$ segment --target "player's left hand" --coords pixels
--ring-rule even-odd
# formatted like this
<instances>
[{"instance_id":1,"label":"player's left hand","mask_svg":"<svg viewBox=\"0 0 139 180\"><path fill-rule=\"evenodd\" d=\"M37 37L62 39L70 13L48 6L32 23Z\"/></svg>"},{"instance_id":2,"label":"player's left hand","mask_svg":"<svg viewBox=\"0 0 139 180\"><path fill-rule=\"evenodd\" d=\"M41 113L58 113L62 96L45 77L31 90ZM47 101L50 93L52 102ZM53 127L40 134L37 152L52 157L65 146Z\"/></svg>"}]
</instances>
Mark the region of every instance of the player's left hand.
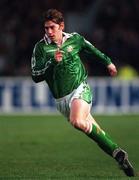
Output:
<instances>
[{"instance_id":1,"label":"player's left hand","mask_svg":"<svg viewBox=\"0 0 139 180\"><path fill-rule=\"evenodd\" d=\"M109 72L111 76L116 76L117 74L117 70L114 64L112 63L107 66Z\"/></svg>"}]
</instances>

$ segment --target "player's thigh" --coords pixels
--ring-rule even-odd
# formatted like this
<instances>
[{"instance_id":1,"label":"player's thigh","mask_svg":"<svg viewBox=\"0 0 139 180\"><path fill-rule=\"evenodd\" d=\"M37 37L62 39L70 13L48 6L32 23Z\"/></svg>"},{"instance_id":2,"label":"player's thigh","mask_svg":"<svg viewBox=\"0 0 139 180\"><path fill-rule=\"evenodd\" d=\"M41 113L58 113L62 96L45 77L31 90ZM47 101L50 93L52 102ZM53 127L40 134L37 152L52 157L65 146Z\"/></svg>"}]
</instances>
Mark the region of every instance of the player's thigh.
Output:
<instances>
[{"instance_id":1,"label":"player's thigh","mask_svg":"<svg viewBox=\"0 0 139 180\"><path fill-rule=\"evenodd\" d=\"M90 109L90 104L89 104L85 101L84 100L75 98L76 99L73 99L71 103L70 114L70 120L86 120L87 116L89 115Z\"/></svg>"},{"instance_id":2,"label":"player's thigh","mask_svg":"<svg viewBox=\"0 0 139 180\"><path fill-rule=\"evenodd\" d=\"M66 98L60 101L56 101L56 104L57 110L67 118L69 119L70 109L69 107L68 98Z\"/></svg>"}]
</instances>

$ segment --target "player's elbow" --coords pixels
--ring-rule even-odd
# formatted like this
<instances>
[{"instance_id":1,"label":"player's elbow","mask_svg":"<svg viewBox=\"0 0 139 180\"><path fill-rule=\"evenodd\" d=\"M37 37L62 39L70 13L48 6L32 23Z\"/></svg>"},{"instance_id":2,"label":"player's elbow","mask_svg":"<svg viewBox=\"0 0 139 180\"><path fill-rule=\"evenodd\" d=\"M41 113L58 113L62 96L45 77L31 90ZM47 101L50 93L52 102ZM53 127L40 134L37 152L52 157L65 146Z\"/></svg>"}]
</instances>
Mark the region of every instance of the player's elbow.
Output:
<instances>
[{"instance_id":1,"label":"player's elbow","mask_svg":"<svg viewBox=\"0 0 139 180\"><path fill-rule=\"evenodd\" d=\"M33 76L32 74L32 80L36 83L38 83L44 80L45 79L41 76Z\"/></svg>"}]
</instances>

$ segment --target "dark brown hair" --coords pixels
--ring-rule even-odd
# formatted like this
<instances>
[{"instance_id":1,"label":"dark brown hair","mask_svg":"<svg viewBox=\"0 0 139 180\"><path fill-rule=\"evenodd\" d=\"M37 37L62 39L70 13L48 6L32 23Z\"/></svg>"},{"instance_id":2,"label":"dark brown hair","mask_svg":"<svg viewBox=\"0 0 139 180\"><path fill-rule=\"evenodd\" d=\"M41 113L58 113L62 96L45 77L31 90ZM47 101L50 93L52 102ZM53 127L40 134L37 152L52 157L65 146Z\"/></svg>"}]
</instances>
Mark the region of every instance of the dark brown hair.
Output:
<instances>
[{"instance_id":1,"label":"dark brown hair","mask_svg":"<svg viewBox=\"0 0 139 180\"><path fill-rule=\"evenodd\" d=\"M59 11L55 9L49 9L48 11L44 12L43 17L43 23L45 23L47 21L52 21L56 23L56 24L60 24L60 23L64 22L63 14Z\"/></svg>"}]
</instances>

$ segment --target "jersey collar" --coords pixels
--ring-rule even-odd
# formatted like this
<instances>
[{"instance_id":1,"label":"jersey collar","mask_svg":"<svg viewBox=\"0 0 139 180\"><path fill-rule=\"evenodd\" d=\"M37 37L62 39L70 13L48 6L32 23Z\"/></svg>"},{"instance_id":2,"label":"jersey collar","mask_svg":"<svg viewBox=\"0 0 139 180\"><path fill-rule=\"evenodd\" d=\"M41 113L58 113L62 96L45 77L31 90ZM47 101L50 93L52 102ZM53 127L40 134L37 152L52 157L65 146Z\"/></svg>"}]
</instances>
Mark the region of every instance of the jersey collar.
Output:
<instances>
[{"instance_id":1,"label":"jersey collar","mask_svg":"<svg viewBox=\"0 0 139 180\"><path fill-rule=\"evenodd\" d=\"M71 34L63 32L62 34L63 34L62 44L68 39L71 37ZM51 39L46 35L48 34L45 34L43 40L44 38L45 43L47 44L51 44L52 43Z\"/></svg>"}]
</instances>

